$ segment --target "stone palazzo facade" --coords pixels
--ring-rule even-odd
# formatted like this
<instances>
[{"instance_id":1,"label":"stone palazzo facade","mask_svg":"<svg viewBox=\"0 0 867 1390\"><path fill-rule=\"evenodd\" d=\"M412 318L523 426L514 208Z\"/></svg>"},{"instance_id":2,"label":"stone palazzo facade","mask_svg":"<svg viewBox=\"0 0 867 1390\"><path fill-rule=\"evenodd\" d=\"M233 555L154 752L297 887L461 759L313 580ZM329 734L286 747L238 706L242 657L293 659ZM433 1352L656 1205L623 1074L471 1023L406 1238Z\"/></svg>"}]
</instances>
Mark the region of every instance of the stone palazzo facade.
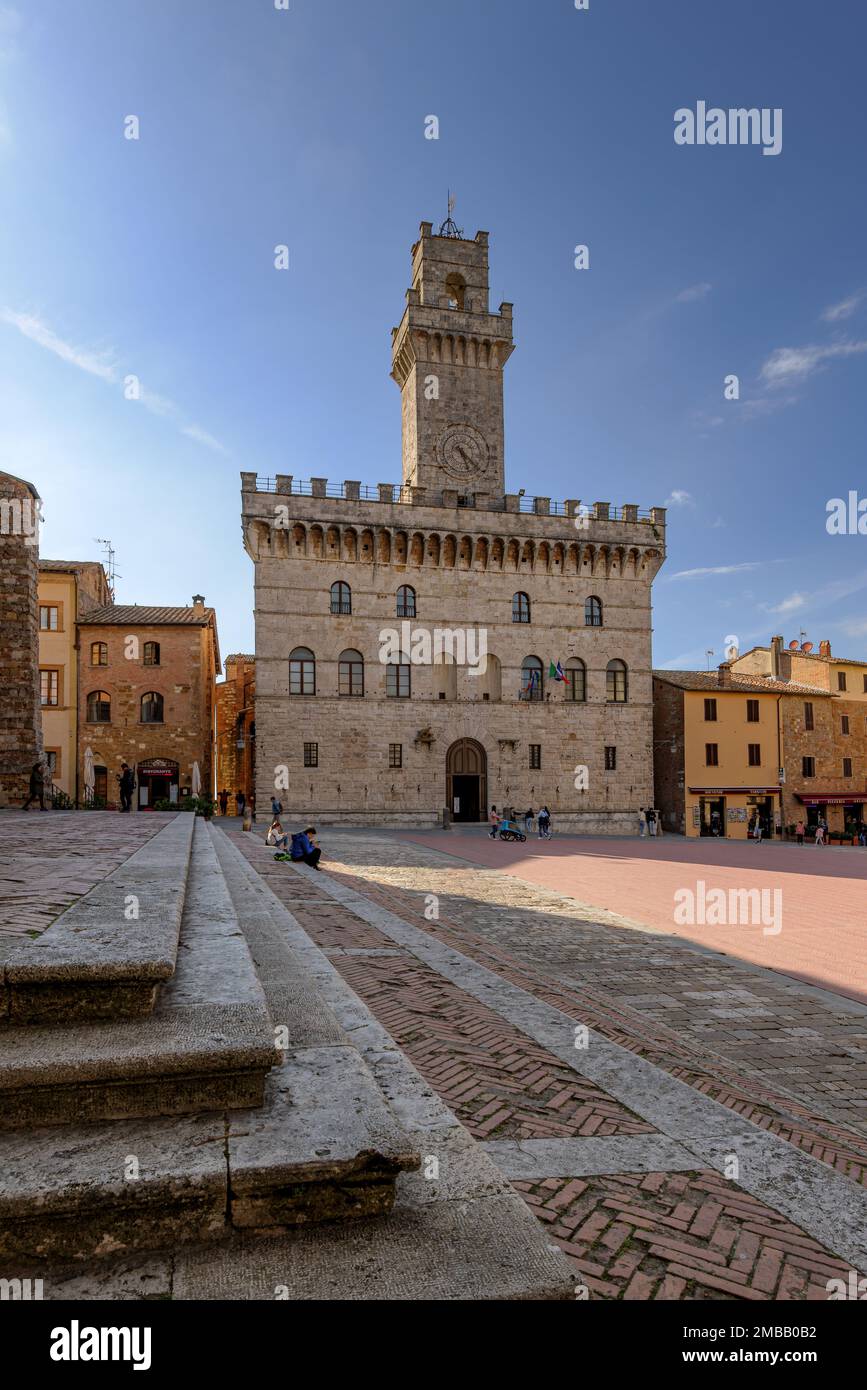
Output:
<instances>
[{"instance_id":1,"label":"stone palazzo facade","mask_svg":"<svg viewBox=\"0 0 867 1390\"><path fill-rule=\"evenodd\" d=\"M519 809L547 804L560 827L595 833L636 833L638 807L653 802L651 584L665 556L665 510L563 501L505 491L502 370L512 350L512 305L488 312L488 233L468 239L423 225L412 255L412 282L401 323L392 331L393 376L402 394L403 482L365 487L359 482L242 474L243 535L255 568L256 664L256 784L260 802L277 788L289 819L330 823L423 825L485 819L492 804Z\"/></svg>"}]
</instances>

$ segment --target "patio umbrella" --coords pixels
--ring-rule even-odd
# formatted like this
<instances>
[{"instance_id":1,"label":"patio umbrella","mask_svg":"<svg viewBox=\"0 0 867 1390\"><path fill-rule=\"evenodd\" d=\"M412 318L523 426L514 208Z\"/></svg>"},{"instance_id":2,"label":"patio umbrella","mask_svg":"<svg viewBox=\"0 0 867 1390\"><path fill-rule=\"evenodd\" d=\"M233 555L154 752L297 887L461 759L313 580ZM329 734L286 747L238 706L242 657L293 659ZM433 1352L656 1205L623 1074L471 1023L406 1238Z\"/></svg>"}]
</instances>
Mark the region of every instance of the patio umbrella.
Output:
<instances>
[{"instance_id":1,"label":"patio umbrella","mask_svg":"<svg viewBox=\"0 0 867 1390\"><path fill-rule=\"evenodd\" d=\"M86 801L92 801L94 796L95 780L94 759L91 747L88 745L85 751L84 766L84 774L85 796Z\"/></svg>"},{"instance_id":2,"label":"patio umbrella","mask_svg":"<svg viewBox=\"0 0 867 1390\"><path fill-rule=\"evenodd\" d=\"M193 797L198 797L201 792L201 776L198 762L194 761L192 769L191 782L191 792Z\"/></svg>"}]
</instances>

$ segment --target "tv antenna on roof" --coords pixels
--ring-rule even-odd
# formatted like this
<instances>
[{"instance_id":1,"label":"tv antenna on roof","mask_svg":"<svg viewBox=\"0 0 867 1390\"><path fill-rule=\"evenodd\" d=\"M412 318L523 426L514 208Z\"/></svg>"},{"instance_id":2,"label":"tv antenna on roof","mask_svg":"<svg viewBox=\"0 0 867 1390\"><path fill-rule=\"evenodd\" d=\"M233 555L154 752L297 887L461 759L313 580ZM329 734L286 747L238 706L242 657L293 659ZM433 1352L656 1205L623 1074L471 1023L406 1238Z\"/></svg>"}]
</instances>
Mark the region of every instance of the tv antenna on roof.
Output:
<instances>
[{"instance_id":1,"label":"tv antenna on roof","mask_svg":"<svg viewBox=\"0 0 867 1390\"><path fill-rule=\"evenodd\" d=\"M115 551L111 541L103 538L94 538L95 542L103 547L106 553L106 558L105 567L107 575L109 591L113 603L115 600L115 579L122 577L117 574L115 560Z\"/></svg>"},{"instance_id":2,"label":"tv antenna on roof","mask_svg":"<svg viewBox=\"0 0 867 1390\"><path fill-rule=\"evenodd\" d=\"M710 660L714 655L714 649L706 649L707 666L708 672L710 669Z\"/></svg>"},{"instance_id":3,"label":"tv antenna on roof","mask_svg":"<svg viewBox=\"0 0 867 1390\"><path fill-rule=\"evenodd\" d=\"M447 218L440 226L438 234L441 237L451 237L459 239L463 239L463 229L459 229L452 218L452 214L455 204L455 197L449 190L447 200Z\"/></svg>"}]
</instances>

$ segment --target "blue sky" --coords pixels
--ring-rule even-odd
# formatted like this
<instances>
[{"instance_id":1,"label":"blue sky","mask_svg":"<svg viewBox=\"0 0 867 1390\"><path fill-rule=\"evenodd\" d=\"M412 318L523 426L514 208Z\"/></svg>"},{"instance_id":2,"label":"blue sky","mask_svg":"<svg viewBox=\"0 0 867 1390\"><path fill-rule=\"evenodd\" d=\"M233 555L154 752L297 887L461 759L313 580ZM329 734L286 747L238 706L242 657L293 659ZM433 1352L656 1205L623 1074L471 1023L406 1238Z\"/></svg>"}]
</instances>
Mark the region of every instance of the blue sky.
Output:
<instances>
[{"instance_id":1,"label":"blue sky","mask_svg":"<svg viewBox=\"0 0 867 1390\"><path fill-rule=\"evenodd\" d=\"M447 188L456 192L458 225L491 232L491 302L514 301L517 348L506 369L506 462L509 487L554 496L669 506L669 556L655 587L655 664L704 666L707 647L720 659L728 633L746 646L774 634L829 638L838 653L862 657L867 649L867 537L826 534L826 501L866 486L867 363L865 10L842 0L592 0L584 13L570 0L291 0L285 12L267 0L0 0L0 467L33 479L45 499L44 556L100 559L95 537L111 537L117 552L119 601L181 604L201 590L217 608L223 652L252 649L252 567L240 544L239 471L397 482L400 472L399 392L389 377L390 327L400 320L418 222L444 218ZM783 108L783 152L768 158L756 146L676 146L673 112L697 104ZM741 400L723 400L724 377L739 375ZM275 244L290 246L290 270L273 269ZM590 270L574 270L573 247L590 246ZM124 399L126 375L140 378L143 400ZM440 140L424 139L426 115L439 116ZM140 139L124 139L126 116L139 117Z\"/></svg>"}]
</instances>

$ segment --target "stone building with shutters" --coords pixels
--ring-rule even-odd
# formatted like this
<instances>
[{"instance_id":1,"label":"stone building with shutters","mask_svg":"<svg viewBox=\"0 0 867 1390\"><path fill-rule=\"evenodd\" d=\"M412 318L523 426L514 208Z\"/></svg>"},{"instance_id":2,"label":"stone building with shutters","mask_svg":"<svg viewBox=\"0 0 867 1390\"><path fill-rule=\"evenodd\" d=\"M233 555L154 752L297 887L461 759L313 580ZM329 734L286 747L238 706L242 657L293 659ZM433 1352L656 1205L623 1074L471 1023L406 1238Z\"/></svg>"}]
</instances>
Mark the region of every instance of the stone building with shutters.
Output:
<instances>
[{"instance_id":1,"label":"stone building with shutters","mask_svg":"<svg viewBox=\"0 0 867 1390\"><path fill-rule=\"evenodd\" d=\"M411 283L400 323L392 331L392 375L402 395L402 480L399 484L242 474L243 541L255 565L256 773L259 800L277 788L290 820L381 825L485 820L491 806L549 807L558 827L597 833L636 833L638 807L652 802L651 586L665 553L665 509L534 497L505 487L503 372L514 346L512 304L488 305L488 233L467 240L449 221L437 234L424 222L412 251Z\"/></svg>"},{"instance_id":2,"label":"stone building with shutters","mask_svg":"<svg viewBox=\"0 0 867 1390\"><path fill-rule=\"evenodd\" d=\"M117 776L125 760L136 774L133 811L149 811L157 801L175 802L192 790L194 764L198 764L202 795L213 792L215 677L221 668L215 612L196 594L190 607L165 607L113 604L87 612L79 623L79 691L78 786L84 794L87 749L94 760L96 798L111 807L119 804Z\"/></svg>"}]
</instances>

